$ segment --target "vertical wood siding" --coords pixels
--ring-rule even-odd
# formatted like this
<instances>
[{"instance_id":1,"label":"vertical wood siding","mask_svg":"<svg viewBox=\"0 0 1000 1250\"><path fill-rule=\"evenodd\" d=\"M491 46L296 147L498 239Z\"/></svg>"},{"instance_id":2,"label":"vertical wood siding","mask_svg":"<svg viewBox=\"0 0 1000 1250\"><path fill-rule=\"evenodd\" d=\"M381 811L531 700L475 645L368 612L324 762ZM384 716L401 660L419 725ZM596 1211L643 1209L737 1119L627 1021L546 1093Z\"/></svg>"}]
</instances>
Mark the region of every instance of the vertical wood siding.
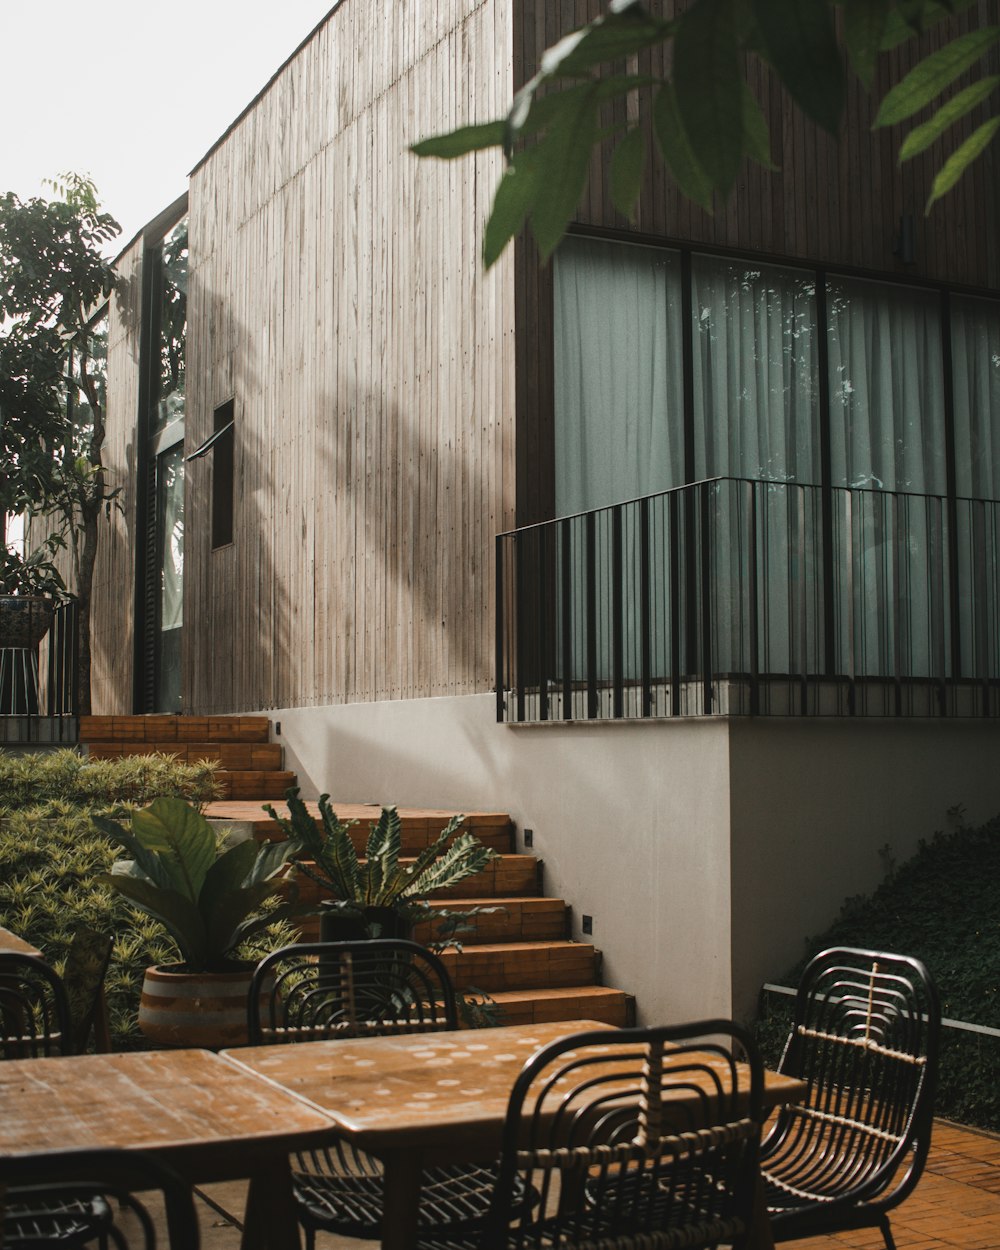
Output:
<instances>
[{"instance_id":1,"label":"vertical wood siding","mask_svg":"<svg viewBox=\"0 0 1000 1250\"><path fill-rule=\"evenodd\" d=\"M109 487L122 487L121 509L113 509L109 522L101 521L93 587L92 674L92 706L106 715L132 712L134 604L137 430L140 361L139 356L143 244L140 237L119 260L120 285L109 306L108 379L108 427L104 453Z\"/></svg>"},{"instance_id":2,"label":"vertical wood siding","mask_svg":"<svg viewBox=\"0 0 1000 1250\"><path fill-rule=\"evenodd\" d=\"M416 160L405 149L419 137L504 110L512 79L508 5L487 0L382 5L346 0L191 177L186 444L195 448L212 431L213 409L232 397L235 408L235 538L231 546L210 550L211 455L187 465L184 699L195 713L464 693L491 689L493 678L493 538L513 521L513 258L484 276L478 252L499 166L496 155L452 164Z\"/></svg>"}]
</instances>

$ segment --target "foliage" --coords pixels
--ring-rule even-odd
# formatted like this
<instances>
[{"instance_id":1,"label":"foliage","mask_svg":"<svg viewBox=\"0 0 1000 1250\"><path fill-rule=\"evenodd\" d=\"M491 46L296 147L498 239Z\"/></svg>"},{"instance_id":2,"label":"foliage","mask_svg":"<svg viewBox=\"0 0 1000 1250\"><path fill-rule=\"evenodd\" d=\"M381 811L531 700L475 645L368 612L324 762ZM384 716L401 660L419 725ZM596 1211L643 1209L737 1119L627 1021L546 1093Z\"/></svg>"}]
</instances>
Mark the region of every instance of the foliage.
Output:
<instances>
[{"instance_id":1,"label":"foliage","mask_svg":"<svg viewBox=\"0 0 1000 1250\"><path fill-rule=\"evenodd\" d=\"M0 464L0 548L6 548L5 517L25 511L32 518L44 518L54 527L39 545L44 548L53 535L68 534L73 561L74 589L80 603L80 711L89 713L90 639L90 602L99 517L110 510L120 491L108 486L103 461L105 430L102 350L95 346L94 312L114 289L116 276L102 249L121 232L117 221L101 210L92 181L75 174L65 174L51 201L36 197L23 201L10 191L0 197ZM4 573L14 577L19 568L7 561Z\"/></svg>"},{"instance_id":2,"label":"foliage","mask_svg":"<svg viewBox=\"0 0 1000 1250\"><path fill-rule=\"evenodd\" d=\"M24 555L8 547L0 548L0 595L48 596L58 601L66 596L65 582L58 568L52 561L65 542L60 535L51 534L34 550Z\"/></svg>"},{"instance_id":3,"label":"foliage","mask_svg":"<svg viewBox=\"0 0 1000 1250\"><path fill-rule=\"evenodd\" d=\"M295 904L294 889L280 874L293 848L291 843L243 841L227 846L197 809L176 798L157 798L147 808L132 812L130 829L102 816L95 819L96 826L134 857L99 878L164 926L177 947L185 969L194 972L222 971L235 960L237 949L276 922L302 912ZM272 906L280 894L286 897L276 906Z\"/></svg>"},{"instance_id":4,"label":"foliage","mask_svg":"<svg viewBox=\"0 0 1000 1250\"><path fill-rule=\"evenodd\" d=\"M768 124L747 81L747 64L755 57L767 63L804 114L830 133L838 131L846 97L845 56L867 89L871 88L879 55L913 38L944 16L970 7L970 0L696 0L669 21L648 11L638 0L611 0L605 13L560 40L543 54L538 72L517 93L506 117L425 139L411 148L418 155L448 159L499 146L507 159L484 235L484 262L488 268L527 221L544 259L550 255L564 234L584 190L593 146L611 138L615 145L610 170L612 196L620 212L630 214L641 190L647 131L683 195L710 211L714 194L729 195L744 157L772 170ZM900 151L901 163L924 151L977 109L985 118L949 155L937 173L927 207L947 192L996 135L1000 116L985 110L1000 77L982 76L953 94L953 90L1000 42L1000 27L986 26L959 36L919 63L884 96L875 124L878 128L908 122L937 101L935 113L910 131ZM669 46L670 78L639 70L642 54L661 45ZM628 99L634 109L629 119L611 120L607 106Z\"/></svg>"},{"instance_id":5,"label":"foliage","mask_svg":"<svg viewBox=\"0 0 1000 1250\"><path fill-rule=\"evenodd\" d=\"M292 855L300 871L326 889L347 909L358 912L367 907L390 907L412 920L425 916L421 901L431 892L452 886L485 868L498 855L470 833L454 836L465 817L454 815L432 844L421 851L413 863L401 863L401 825L396 807L383 807L378 822L371 824L363 861L359 859L349 832L354 822L340 822L325 793L319 800L322 832L300 798L296 787L286 793L290 819L280 818L270 804L265 809L284 831L293 850Z\"/></svg>"},{"instance_id":6,"label":"foliage","mask_svg":"<svg viewBox=\"0 0 1000 1250\"><path fill-rule=\"evenodd\" d=\"M808 940L806 956L780 980L794 987L809 957L828 946L843 945L902 952L921 958L937 981L944 1017L1000 1029L1000 903L995 884L1000 876L1000 816L980 828L960 828L924 841L911 859L896 867L883 853L890 874L872 895L847 899L836 922L822 935ZM969 1124L1000 1130L1000 1039L947 1029L943 1030L941 1075L937 1105L938 1113ZM778 1057L792 1006L771 1003L761 1021L761 1037L772 1061Z\"/></svg>"},{"instance_id":7,"label":"foliage","mask_svg":"<svg viewBox=\"0 0 1000 1250\"><path fill-rule=\"evenodd\" d=\"M128 806L148 803L159 796L173 796L199 805L217 796L218 790L214 762L182 763L169 753L123 757L119 759L91 760L69 749L21 755L0 751L0 821L8 813L50 803L65 804L113 815L122 815Z\"/></svg>"}]
</instances>

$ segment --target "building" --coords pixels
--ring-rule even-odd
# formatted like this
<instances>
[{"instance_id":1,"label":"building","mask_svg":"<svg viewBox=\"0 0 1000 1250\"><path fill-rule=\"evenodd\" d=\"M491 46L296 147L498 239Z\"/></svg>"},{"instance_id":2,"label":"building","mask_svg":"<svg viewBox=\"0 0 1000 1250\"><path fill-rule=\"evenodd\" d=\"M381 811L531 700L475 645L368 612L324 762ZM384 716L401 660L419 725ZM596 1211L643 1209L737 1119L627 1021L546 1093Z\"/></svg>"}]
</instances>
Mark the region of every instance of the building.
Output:
<instances>
[{"instance_id":1,"label":"building","mask_svg":"<svg viewBox=\"0 0 1000 1250\"><path fill-rule=\"evenodd\" d=\"M496 152L449 164L413 159L410 141L503 112L547 45L601 6L494 0L387 6L342 0L192 171L188 193L121 254L122 289L109 313L109 462L126 492L99 560L94 711L268 712L304 785L345 799L509 810L544 858L550 882L593 920L608 980L634 990L645 1019L750 1011L758 984L798 957L802 936L822 929L845 897L878 882L883 847L902 857L961 805L973 821L998 810L997 483L1000 464L1000 289L997 170L988 153L930 219L922 217L932 166L921 159L896 169L892 136L871 132L867 98L854 87L841 141L818 134L762 75L752 84L771 119L777 174L746 167L729 205L711 217L682 199L658 165L650 167L633 222L611 207L606 159L598 157L570 240L545 268L524 239L484 274L479 246L500 166Z\"/></svg>"}]
</instances>

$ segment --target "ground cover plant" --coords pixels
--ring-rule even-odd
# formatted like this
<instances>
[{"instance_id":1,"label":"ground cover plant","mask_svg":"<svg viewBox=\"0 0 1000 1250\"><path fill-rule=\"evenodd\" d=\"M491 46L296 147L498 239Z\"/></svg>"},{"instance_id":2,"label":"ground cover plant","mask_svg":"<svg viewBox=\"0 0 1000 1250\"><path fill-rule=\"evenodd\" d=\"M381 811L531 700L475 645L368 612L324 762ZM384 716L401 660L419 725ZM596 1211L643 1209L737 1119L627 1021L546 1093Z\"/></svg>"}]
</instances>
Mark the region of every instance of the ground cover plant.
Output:
<instances>
[{"instance_id":1,"label":"ground cover plant","mask_svg":"<svg viewBox=\"0 0 1000 1250\"><path fill-rule=\"evenodd\" d=\"M798 965L771 979L780 985L795 986L808 957L829 946L846 945L912 954L924 962L938 985L943 1017L1000 1030L1000 847L1000 816L977 828L965 827L957 813L957 828L922 842L914 856L899 866L885 850L886 878L872 894L847 899L836 921L823 933L807 940L807 952ZM941 1070L936 1114L972 1125L1000 1131L1000 1039L946 1028L942 1032ZM768 995L757 1026L770 1063L777 1061L790 1018L791 1000Z\"/></svg>"},{"instance_id":2,"label":"ground cover plant","mask_svg":"<svg viewBox=\"0 0 1000 1250\"><path fill-rule=\"evenodd\" d=\"M74 932L83 925L114 934L114 948L106 982L112 1040L116 1050L141 1045L135 1019L142 977L147 964L170 961L175 954L162 926L146 917L99 880L123 854L92 822L97 813L120 819L159 796L174 796L200 806L218 792L212 762L187 764L165 754L92 762L70 750L20 756L0 752L0 922L44 951L46 957L60 972Z\"/></svg>"}]
</instances>

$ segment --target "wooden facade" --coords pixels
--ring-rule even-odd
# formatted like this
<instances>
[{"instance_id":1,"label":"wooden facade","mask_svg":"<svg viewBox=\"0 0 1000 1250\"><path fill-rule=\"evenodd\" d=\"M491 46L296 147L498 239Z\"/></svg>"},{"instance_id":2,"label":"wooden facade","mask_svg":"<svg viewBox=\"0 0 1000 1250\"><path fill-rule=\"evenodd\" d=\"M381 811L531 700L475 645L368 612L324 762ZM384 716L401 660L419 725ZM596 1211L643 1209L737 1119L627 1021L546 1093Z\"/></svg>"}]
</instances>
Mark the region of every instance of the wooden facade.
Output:
<instances>
[{"instance_id":1,"label":"wooden facade","mask_svg":"<svg viewBox=\"0 0 1000 1250\"><path fill-rule=\"evenodd\" d=\"M416 138L503 113L515 88L532 74L545 47L604 8L602 0L447 0L391 6L343 0L197 167L191 177L186 447L193 450L213 433L213 412L231 400L235 419L234 542L212 550L212 456L188 463L186 493L183 698L186 710L201 714L475 693L493 688L494 534L552 514L552 274L522 240L486 275L479 260L483 229L501 167L497 153L450 163L419 161L405 150ZM710 215L683 200L657 160L649 161L642 197L632 222L613 209L606 181L607 153L596 157L577 226L587 230L928 280L1000 289L995 158L988 153L929 219L922 217L933 158L896 168L897 135L870 131L870 102L852 85L844 137L833 141L801 118L763 68L750 81L772 125L775 174L747 166L729 203ZM95 711L132 710L132 583L135 565L135 426L139 363L132 305L113 328L111 346L113 463L131 483L125 510L100 556L95 654ZM916 221L916 259L906 266L892 251L903 213ZM121 259L136 300L142 249L139 245ZM900 53L885 72L896 78L916 53ZM921 52L955 32L955 22L921 44Z\"/></svg>"}]
</instances>

